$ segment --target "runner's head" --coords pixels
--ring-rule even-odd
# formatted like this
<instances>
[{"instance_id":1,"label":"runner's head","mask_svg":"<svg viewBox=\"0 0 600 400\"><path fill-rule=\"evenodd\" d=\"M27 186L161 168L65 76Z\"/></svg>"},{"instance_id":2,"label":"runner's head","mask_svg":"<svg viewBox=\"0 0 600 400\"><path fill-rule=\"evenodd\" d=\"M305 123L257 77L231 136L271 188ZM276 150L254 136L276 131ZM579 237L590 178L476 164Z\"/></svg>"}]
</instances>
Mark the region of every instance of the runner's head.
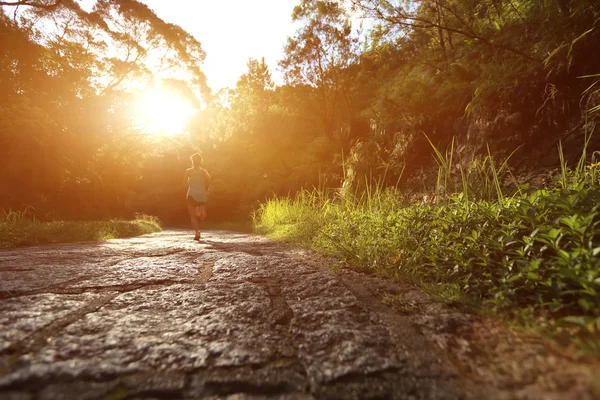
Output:
<instances>
[{"instance_id":1,"label":"runner's head","mask_svg":"<svg viewBox=\"0 0 600 400\"><path fill-rule=\"evenodd\" d=\"M195 168L200 167L203 161L202 155L198 153L194 153L190 158L191 162L192 161L194 169Z\"/></svg>"}]
</instances>

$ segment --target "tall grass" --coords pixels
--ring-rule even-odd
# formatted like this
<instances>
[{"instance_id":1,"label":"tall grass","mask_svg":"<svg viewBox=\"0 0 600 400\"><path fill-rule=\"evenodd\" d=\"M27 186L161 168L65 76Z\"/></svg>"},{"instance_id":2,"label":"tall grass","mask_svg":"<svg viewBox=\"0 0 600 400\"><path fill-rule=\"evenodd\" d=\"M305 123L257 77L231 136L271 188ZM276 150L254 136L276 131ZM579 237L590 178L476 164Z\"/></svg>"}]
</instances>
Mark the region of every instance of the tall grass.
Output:
<instances>
[{"instance_id":1,"label":"tall grass","mask_svg":"<svg viewBox=\"0 0 600 400\"><path fill-rule=\"evenodd\" d=\"M267 203L260 206L259 210L253 214L254 227L260 233L268 234L273 238L285 240L304 245L310 245L313 237L317 234L332 210L331 203L331 197L327 195L325 191L315 191L311 192L303 191L297 194L295 198L277 197Z\"/></svg>"},{"instance_id":2,"label":"tall grass","mask_svg":"<svg viewBox=\"0 0 600 400\"><path fill-rule=\"evenodd\" d=\"M64 221L42 222L35 218L33 209L27 208L21 210L0 210L0 248L11 248L43 244L68 242L106 240L116 238L128 237L160 231L161 227L157 218L140 214L135 216L134 220L124 220L116 219L105 221Z\"/></svg>"},{"instance_id":3,"label":"tall grass","mask_svg":"<svg viewBox=\"0 0 600 400\"><path fill-rule=\"evenodd\" d=\"M598 179L600 164L596 162L597 153L591 154L591 164L586 164L586 151L575 169L570 169L564 161L558 181L548 187L526 191L513 185L502 189L502 179L511 176L505 161L497 167L489 151L486 158L455 166L452 151L445 156L434 147L439 169L435 188L436 196L434 201L407 202L396 189L377 185L357 194L326 194L321 191L303 192L292 198L275 198L262 205L253 218L258 231L282 239L309 246L320 252L341 258L354 265L387 275L411 280L430 288L455 294L453 300L481 304L488 309L516 314L526 309L533 315L549 315L561 324L577 325L589 334L598 335L600 330L600 186Z\"/></svg>"},{"instance_id":4,"label":"tall grass","mask_svg":"<svg viewBox=\"0 0 600 400\"><path fill-rule=\"evenodd\" d=\"M465 201L472 200L502 200L506 189L518 192L518 187L514 186L516 180L508 167L509 161L520 148L515 149L498 167L488 146L486 157L474 155L468 160L464 160L458 150L455 139L452 140L449 151L444 154L433 144L429 138L425 135L434 152L434 159L438 167L435 189L435 199L442 199L450 195L460 193ZM512 187L506 183L513 183Z\"/></svg>"}]
</instances>

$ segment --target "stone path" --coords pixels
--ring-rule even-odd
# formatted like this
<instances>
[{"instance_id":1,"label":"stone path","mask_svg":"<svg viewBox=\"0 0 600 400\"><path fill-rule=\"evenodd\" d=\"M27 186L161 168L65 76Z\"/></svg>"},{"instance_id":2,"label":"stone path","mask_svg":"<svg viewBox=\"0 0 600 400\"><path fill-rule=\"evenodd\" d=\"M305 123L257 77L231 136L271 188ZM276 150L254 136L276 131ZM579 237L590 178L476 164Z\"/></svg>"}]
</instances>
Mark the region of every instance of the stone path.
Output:
<instances>
[{"instance_id":1,"label":"stone path","mask_svg":"<svg viewBox=\"0 0 600 400\"><path fill-rule=\"evenodd\" d=\"M0 252L0 399L235 399L258 398L297 399L423 399L507 398L508 394L489 385L479 385L457 373L457 368L402 316L370 297L358 274L344 278L327 267L328 260L258 236L217 231L206 233L200 243L193 242L186 231L168 231L142 237L105 242L46 246Z\"/></svg>"}]
</instances>

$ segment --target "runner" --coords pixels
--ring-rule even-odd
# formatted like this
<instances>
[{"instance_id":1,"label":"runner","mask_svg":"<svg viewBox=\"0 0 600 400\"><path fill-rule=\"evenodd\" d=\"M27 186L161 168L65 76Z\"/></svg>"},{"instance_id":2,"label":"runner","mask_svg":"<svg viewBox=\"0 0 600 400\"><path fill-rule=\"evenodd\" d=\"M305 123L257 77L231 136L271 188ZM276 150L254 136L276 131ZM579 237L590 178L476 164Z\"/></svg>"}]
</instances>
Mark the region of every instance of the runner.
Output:
<instances>
[{"instance_id":1,"label":"runner","mask_svg":"<svg viewBox=\"0 0 600 400\"><path fill-rule=\"evenodd\" d=\"M203 162L203 158L198 152L189 157L192 162L192 168L188 168L185 172L183 185L188 187L187 196L188 211L190 216L191 222L195 232L194 240L200 240L200 235L198 217L202 222L207 217L206 206L205 208L210 189L211 177L206 169L201 168Z\"/></svg>"}]
</instances>

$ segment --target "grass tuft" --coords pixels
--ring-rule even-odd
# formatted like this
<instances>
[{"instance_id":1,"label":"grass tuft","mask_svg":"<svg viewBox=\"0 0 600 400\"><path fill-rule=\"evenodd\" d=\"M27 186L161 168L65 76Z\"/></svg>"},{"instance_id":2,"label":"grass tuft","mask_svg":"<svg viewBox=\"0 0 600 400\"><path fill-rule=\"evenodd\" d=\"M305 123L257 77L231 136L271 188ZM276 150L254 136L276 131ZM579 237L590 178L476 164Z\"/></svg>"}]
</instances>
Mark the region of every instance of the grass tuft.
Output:
<instances>
[{"instance_id":1,"label":"grass tuft","mask_svg":"<svg viewBox=\"0 0 600 400\"><path fill-rule=\"evenodd\" d=\"M127 220L115 219L107 221L65 221L41 222L34 218L30 208L18 211L8 210L0 211L0 248L12 248L44 244L84 241L102 241L117 238L129 237L161 231L160 223L156 217L141 214L137 214L133 220Z\"/></svg>"}]
</instances>

